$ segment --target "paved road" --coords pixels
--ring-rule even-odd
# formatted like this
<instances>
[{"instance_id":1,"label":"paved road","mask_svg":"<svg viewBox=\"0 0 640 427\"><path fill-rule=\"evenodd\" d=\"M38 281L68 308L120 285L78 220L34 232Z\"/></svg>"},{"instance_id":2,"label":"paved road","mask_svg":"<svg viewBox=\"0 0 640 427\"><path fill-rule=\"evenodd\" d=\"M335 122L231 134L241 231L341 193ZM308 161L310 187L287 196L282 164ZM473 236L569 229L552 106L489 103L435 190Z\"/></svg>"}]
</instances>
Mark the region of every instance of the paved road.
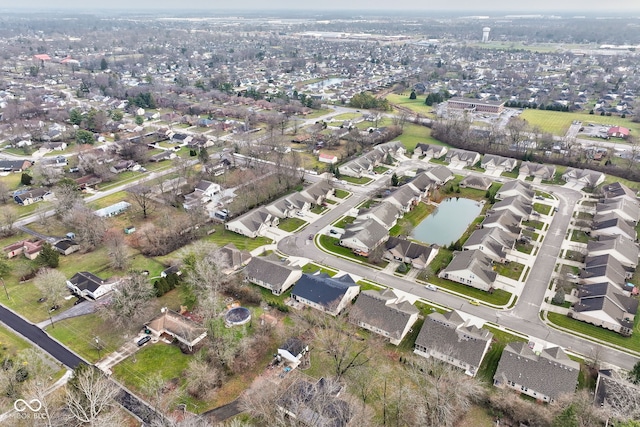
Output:
<instances>
[{"instance_id":1,"label":"paved road","mask_svg":"<svg viewBox=\"0 0 640 427\"><path fill-rule=\"evenodd\" d=\"M81 363L88 363L74 353L50 337L42 330L36 326L28 322L3 306L0 305L0 320L8 327L19 333L27 339L41 348L57 360L66 366L73 369Z\"/></svg>"},{"instance_id":2,"label":"paved road","mask_svg":"<svg viewBox=\"0 0 640 427\"><path fill-rule=\"evenodd\" d=\"M626 353L602 346L569 334L552 329L542 322L539 317L540 307L556 264L561 245L575 205L581 196L577 191L560 187L546 187L546 191L552 191L560 199L560 206L541 246L535 263L529 275L523 291L514 308L510 310L496 310L487 306L474 306L468 303L468 298L459 297L445 292L437 292L429 291L423 286L407 279L384 273L366 265L360 264L323 252L308 240L308 235L319 233L341 216L347 214L349 210L368 198L367 192L376 191L366 187L347 186L348 190L356 190L357 192L307 227L301 232L283 239L278 244L278 249L285 254L304 257L334 268L362 277L434 302L441 305L466 312L480 318L528 335L534 339L550 342L589 357L596 356L602 361L630 370L639 359ZM383 183L378 180L372 187L380 187Z\"/></svg>"}]
</instances>

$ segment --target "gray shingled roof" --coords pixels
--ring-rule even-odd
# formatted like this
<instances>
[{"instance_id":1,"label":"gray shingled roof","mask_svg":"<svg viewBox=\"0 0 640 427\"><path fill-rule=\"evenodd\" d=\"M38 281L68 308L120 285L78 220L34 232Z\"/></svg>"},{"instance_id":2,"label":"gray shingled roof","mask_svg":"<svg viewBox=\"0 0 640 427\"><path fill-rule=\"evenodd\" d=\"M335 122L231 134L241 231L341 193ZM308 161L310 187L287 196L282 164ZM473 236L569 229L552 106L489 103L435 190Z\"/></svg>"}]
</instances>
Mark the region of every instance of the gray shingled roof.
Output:
<instances>
[{"instance_id":1,"label":"gray shingled roof","mask_svg":"<svg viewBox=\"0 0 640 427\"><path fill-rule=\"evenodd\" d=\"M529 216L533 210L531 200L522 195L516 195L514 196L507 197L502 200L495 203L491 208L493 211L497 211L507 209L517 215Z\"/></svg>"},{"instance_id":2,"label":"gray shingled roof","mask_svg":"<svg viewBox=\"0 0 640 427\"><path fill-rule=\"evenodd\" d=\"M492 268L492 260L487 256L478 250L469 250L469 251L456 252L453 259L445 269L444 273L466 270L470 270L477 277L486 283L491 283L495 281L497 274Z\"/></svg>"},{"instance_id":3,"label":"gray shingled roof","mask_svg":"<svg viewBox=\"0 0 640 427\"><path fill-rule=\"evenodd\" d=\"M275 260L265 257L253 257L249 262L245 268L245 276L251 278L258 278L264 282L276 288L284 284L293 272L302 270L298 267L293 267L285 264L279 260Z\"/></svg>"},{"instance_id":4,"label":"gray shingled roof","mask_svg":"<svg viewBox=\"0 0 640 427\"><path fill-rule=\"evenodd\" d=\"M481 245L485 248L480 250L493 259L506 257L506 249L512 249L515 243L515 238L499 228L489 227L476 230L472 233L463 246L463 250L475 246Z\"/></svg>"},{"instance_id":5,"label":"gray shingled roof","mask_svg":"<svg viewBox=\"0 0 640 427\"><path fill-rule=\"evenodd\" d=\"M631 261L634 267L638 264L638 259L640 255L640 250L636 244L631 240L621 235L616 236L600 236L599 241L589 241L587 244L587 252L590 254L594 252L605 252L612 253L615 257L617 252L618 253ZM619 259L621 263L626 264L626 260L625 262Z\"/></svg>"},{"instance_id":6,"label":"gray shingled roof","mask_svg":"<svg viewBox=\"0 0 640 427\"><path fill-rule=\"evenodd\" d=\"M506 345L499 362L494 379L503 383L511 381L524 386L532 390L555 399L564 393L573 393L576 388L580 367L578 362L570 360L559 347L545 349L538 356L524 342L513 342Z\"/></svg>"},{"instance_id":7,"label":"gray shingled roof","mask_svg":"<svg viewBox=\"0 0 640 427\"><path fill-rule=\"evenodd\" d=\"M70 283L77 287L80 291L85 290L92 292L96 291L101 285L105 283L105 280L89 272L84 271L82 272L78 272L72 276L69 280Z\"/></svg>"},{"instance_id":8,"label":"gray shingled roof","mask_svg":"<svg viewBox=\"0 0 640 427\"><path fill-rule=\"evenodd\" d=\"M456 311L452 311L444 314L436 313L431 313L426 319L416 339L415 345L429 349L432 349L440 353L450 355L455 358L476 367L480 366L483 357L487 342L492 340L493 334L489 331L472 326L466 326L463 320Z\"/></svg>"},{"instance_id":9,"label":"gray shingled roof","mask_svg":"<svg viewBox=\"0 0 640 427\"><path fill-rule=\"evenodd\" d=\"M370 249L386 236L389 235L387 229L374 220L370 219L362 222L354 223L345 229L345 233L342 235L341 240L346 240L352 238L356 238Z\"/></svg>"},{"instance_id":10,"label":"gray shingled roof","mask_svg":"<svg viewBox=\"0 0 640 427\"><path fill-rule=\"evenodd\" d=\"M602 203L598 203L596 206L596 212L600 214L605 213L616 211L619 211L629 216L632 220L637 222L640 218L640 205L636 202L630 201L629 199L621 198L615 199L607 199Z\"/></svg>"},{"instance_id":11,"label":"gray shingled roof","mask_svg":"<svg viewBox=\"0 0 640 427\"><path fill-rule=\"evenodd\" d=\"M531 188L530 184L517 180L509 181L505 182L497 193L496 196L498 199L502 199L504 194L508 192L516 192L526 197L531 198L536 194Z\"/></svg>"},{"instance_id":12,"label":"gray shingled roof","mask_svg":"<svg viewBox=\"0 0 640 427\"><path fill-rule=\"evenodd\" d=\"M470 187L481 189L488 189L491 185L493 181L488 177L472 175L469 175L463 179L460 183L461 186L465 186Z\"/></svg>"},{"instance_id":13,"label":"gray shingled roof","mask_svg":"<svg viewBox=\"0 0 640 427\"><path fill-rule=\"evenodd\" d=\"M614 182L614 183L603 186L602 190L606 199L618 198L621 197L626 196L635 200L637 200L637 196L635 192L628 187L623 184L619 182Z\"/></svg>"},{"instance_id":14,"label":"gray shingled roof","mask_svg":"<svg viewBox=\"0 0 640 427\"><path fill-rule=\"evenodd\" d=\"M407 301L402 301L398 302L398 297L392 290L384 291L367 290L361 293L350 310L349 315L349 320L354 323L362 322L384 331L387 332L392 339L400 339L402 333L405 329L411 317L420 311Z\"/></svg>"},{"instance_id":15,"label":"gray shingled roof","mask_svg":"<svg viewBox=\"0 0 640 427\"><path fill-rule=\"evenodd\" d=\"M503 210L488 214L485 218L482 223L484 227L490 227L495 225L500 226L503 230L516 235L519 235L520 231L520 227L521 217L514 215L511 211L507 210Z\"/></svg>"},{"instance_id":16,"label":"gray shingled roof","mask_svg":"<svg viewBox=\"0 0 640 427\"><path fill-rule=\"evenodd\" d=\"M522 162L519 169L519 173L524 175L538 177L542 179L551 179L555 174L556 170L555 166L529 162Z\"/></svg>"}]
</instances>

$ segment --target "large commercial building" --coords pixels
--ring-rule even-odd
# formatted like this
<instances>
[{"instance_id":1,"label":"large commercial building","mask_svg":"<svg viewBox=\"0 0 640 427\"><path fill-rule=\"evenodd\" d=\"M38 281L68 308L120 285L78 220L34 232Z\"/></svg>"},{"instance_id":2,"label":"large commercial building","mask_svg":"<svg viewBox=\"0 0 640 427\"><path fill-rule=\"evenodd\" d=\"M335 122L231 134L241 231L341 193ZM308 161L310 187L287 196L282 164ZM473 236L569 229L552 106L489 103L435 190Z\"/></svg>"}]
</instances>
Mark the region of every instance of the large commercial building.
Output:
<instances>
[{"instance_id":1,"label":"large commercial building","mask_svg":"<svg viewBox=\"0 0 640 427\"><path fill-rule=\"evenodd\" d=\"M464 110L475 112L479 112L495 114L500 114L504 108L504 101L492 101L469 98L455 97L447 100L447 106L449 109Z\"/></svg>"}]
</instances>

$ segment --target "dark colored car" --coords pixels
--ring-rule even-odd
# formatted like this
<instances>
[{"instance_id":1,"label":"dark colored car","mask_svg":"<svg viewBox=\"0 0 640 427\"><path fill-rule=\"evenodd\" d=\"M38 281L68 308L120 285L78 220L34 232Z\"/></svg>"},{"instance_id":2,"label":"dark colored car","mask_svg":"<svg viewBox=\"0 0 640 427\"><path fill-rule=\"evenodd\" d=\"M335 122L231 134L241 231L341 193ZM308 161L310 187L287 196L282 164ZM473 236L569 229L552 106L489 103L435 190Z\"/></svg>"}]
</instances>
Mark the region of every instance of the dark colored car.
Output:
<instances>
[{"instance_id":1,"label":"dark colored car","mask_svg":"<svg viewBox=\"0 0 640 427\"><path fill-rule=\"evenodd\" d=\"M137 344L139 347L142 346L151 340L151 337L149 336L145 336L143 337L137 341Z\"/></svg>"}]
</instances>

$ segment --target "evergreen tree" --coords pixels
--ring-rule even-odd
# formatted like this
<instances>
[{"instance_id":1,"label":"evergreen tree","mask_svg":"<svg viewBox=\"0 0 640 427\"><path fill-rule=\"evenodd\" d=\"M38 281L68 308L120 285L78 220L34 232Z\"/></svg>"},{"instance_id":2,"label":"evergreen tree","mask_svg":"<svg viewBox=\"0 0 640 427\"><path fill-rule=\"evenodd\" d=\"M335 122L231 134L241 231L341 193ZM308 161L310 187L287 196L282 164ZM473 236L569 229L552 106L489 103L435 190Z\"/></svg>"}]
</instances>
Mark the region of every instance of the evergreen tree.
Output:
<instances>
[{"instance_id":1,"label":"evergreen tree","mask_svg":"<svg viewBox=\"0 0 640 427\"><path fill-rule=\"evenodd\" d=\"M57 268L59 264L59 253L48 243L44 243L44 244L39 254L36 259L37 262L42 265L47 266L51 268Z\"/></svg>"}]
</instances>

